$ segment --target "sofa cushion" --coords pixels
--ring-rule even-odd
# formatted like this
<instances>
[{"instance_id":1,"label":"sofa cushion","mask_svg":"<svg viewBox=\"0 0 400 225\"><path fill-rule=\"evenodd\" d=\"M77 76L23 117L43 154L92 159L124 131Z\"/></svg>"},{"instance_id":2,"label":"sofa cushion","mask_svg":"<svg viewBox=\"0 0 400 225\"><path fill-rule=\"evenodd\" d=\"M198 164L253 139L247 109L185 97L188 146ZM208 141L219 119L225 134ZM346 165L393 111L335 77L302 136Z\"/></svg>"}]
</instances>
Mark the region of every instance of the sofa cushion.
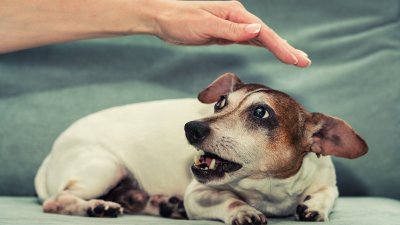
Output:
<instances>
[{"instance_id":1,"label":"sofa cushion","mask_svg":"<svg viewBox=\"0 0 400 225\"><path fill-rule=\"evenodd\" d=\"M222 222L212 221L194 221L166 219L158 217L139 215L127 215L117 218L95 218L72 216L49 214L43 213L41 207L35 198L29 197L0 197L0 224L5 225L27 225L43 225L50 224L54 225L63 224L94 224L98 225L102 224L125 225L155 225L222 225ZM338 198L333 212L330 216L329 224L338 225L396 225L400 224L400 201L384 198L361 197L363 198L346 197ZM291 225L316 224L314 222L299 222L294 220L293 216L288 218L268 218L268 225L280 224Z\"/></svg>"}]
</instances>

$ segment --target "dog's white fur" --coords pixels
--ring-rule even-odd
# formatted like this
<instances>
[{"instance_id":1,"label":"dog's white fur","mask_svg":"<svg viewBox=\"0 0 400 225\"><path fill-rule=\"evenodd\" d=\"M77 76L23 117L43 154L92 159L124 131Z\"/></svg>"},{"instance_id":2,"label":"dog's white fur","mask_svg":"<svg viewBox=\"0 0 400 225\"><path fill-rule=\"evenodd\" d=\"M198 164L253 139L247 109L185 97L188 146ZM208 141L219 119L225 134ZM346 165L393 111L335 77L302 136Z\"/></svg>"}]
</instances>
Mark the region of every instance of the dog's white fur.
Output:
<instances>
[{"instance_id":1,"label":"dog's white fur","mask_svg":"<svg viewBox=\"0 0 400 225\"><path fill-rule=\"evenodd\" d=\"M195 219L219 219L224 221L228 224L235 219L240 219L240 212L244 212L249 215L260 215L260 213L273 216L291 216L296 210L297 205L302 202L306 196L310 195L313 198L303 203L308 206L308 211L319 211L319 221L328 221L328 217L333 207L334 202L338 195L335 178L335 172L330 157L321 157L319 160L315 154L309 154L304 158L303 165L298 173L290 178L284 179L269 178L261 179L243 179L225 186L223 190L229 190L241 197L248 204L226 212L223 218L219 209L224 208L228 208L229 205L238 200L238 197L230 192L226 192L212 188L194 181L190 184L186 193L185 198L188 209L189 217ZM210 209L198 204L198 199L207 198L210 194L215 198L221 197L220 204L214 204ZM219 200L213 199L217 202Z\"/></svg>"},{"instance_id":2,"label":"dog's white fur","mask_svg":"<svg viewBox=\"0 0 400 225\"><path fill-rule=\"evenodd\" d=\"M73 193L78 193L80 197L87 199L93 198L105 193L117 183L127 172L131 172L144 190L151 194L162 194L170 195L183 194L186 187L191 181L190 166L193 161L194 148L187 143L183 128L185 123L191 120L204 117L212 113L210 106L200 104L194 99L180 99L149 102L120 106L95 113L81 119L76 122L64 132L60 136L55 142L51 151L40 168L35 181L35 185L39 198L43 201L52 197L63 191L68 184L73 180L78 182L69 191ZM90 185L90 193L81 193L80 185L85 191Z\"/></svg>"},{"instance_id":3,"label":"dog's white fur","mask_svg":"<svg viewBox=\"0 0 400 225\"><path fill-rule=\"evenodd\" d=\"M211 106L201 104L195 99L168 100L134 104L112 108L90 115L76 122L56 140L52 150L40 167L35 180L35 186L45 212L78 215L114 217L124 212L158 215L175 218L181 218L187 216L191 219L218 219L229 225L262 224L266 222L266 216L282 216L297 215L299 220L326 221L338 195L335 172L329 155L350 158L355 158L367 153L368 146L347 123L339 119L318 113L309 113L291 98L283 93L258 84L244 85L234 74L226 73L218 78L199 94L198 99L204 103L212 103L220 99L213 114ZM201 163L197 157L193 162L194 146L207 152ZM175 196L184 195L185 213L180 199ZM207 171L208 167L212 168L217 163L217 170ZM190 176L191 164L195 180Z\"/></svg>"},{"instance_id":4,"label":"dog's white fur","mask_svg":"<svg viewBox=\"0 0 400 225\"><path fill-rule=\"evenodd\" d=\"M235 221L241 223L257 215L263 221L262 215L292 215L299 202L308 205L308 210L320 212L320 220L328 220L328 216L338 195L334 168L329 156L319 158L314 154L308 154L304 159L300 170L295 175L285 179L269 178L246 178L221 186L213 186L202 184L191 178L190 169L195 151L185 138L183 127L186 122L212 115L212 106L200 104L197 99L178 99L134 104L112 108L90 115L76 122L62 134L55 142L51 152L44 161L39 170L35 180L35 186L40 199L52 207L51 200L56 199L68 207L68 214L84 215L86 208L98 203L90 200L106 193L117 184L120 178L132 173L143 189L151 195L163 194L168 196L185 194L185 207L190 219L219 219L230 225ZM302 202L307 195L313 196L309 200ZM234 204L243 201L247 204Z\"/></svg>"}]
</instances>

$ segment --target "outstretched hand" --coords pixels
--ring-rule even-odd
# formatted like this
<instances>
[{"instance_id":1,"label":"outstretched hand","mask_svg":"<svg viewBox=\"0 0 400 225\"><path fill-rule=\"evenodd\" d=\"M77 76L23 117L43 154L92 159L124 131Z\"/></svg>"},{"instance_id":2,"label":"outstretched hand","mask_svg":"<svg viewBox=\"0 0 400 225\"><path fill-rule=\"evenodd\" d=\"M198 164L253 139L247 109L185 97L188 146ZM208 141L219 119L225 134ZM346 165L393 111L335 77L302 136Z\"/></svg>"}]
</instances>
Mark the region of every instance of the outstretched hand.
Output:
<instances>
[{"instance_id":1,"label":"outstretched hand","mask_svg":"<svg viewBox=\"0 0 400 225\"><path fill-rule=\"evenodd\" d=\"M156 24L155 35L167 42L179 45L200 45L219 44L223 45L236 43L256 46L265 48L272 52L279 60L287 64L292 64L301 67L305 67L310 66L311 62L306 53L291 46L287 41L283 39L257 17L246 10L242 4L238 1L165 1L165 5L158 13L155 17Z\"/></svg>"},{"instance_id":2,"label":"outstretched hand","mask_svg":"<svg viewBox=\"0 0 400 225\"><path fill-rule=\"evenodd\" d=\"M166 42L180 45L239 44L253 45L265 48L272 52L282 62L300 67L308 67L311 63L306 54L290 45L257 17L246 10L239 1L198 1L158 0L121 0L117 1L101 0L71 0L67 1L57 0L26 1L22 0L0 0L0 27L0 53L4 53L51 44L86 39L126 35L145 34L155 35Z\"/></svg>"}]
</instances>

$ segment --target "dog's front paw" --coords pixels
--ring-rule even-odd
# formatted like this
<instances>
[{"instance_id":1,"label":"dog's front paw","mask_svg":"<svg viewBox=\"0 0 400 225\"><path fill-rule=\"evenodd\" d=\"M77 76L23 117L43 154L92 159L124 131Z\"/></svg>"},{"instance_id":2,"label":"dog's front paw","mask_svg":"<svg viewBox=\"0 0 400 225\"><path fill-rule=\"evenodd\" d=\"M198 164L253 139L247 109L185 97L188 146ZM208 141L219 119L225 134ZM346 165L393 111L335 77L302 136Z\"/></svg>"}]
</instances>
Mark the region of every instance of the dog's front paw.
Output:
<instances>
[{"instance_id":1,"label":"dog's front paw","mask_svg":"<svg viewBox=\"0 0 400 225\"><path fill-rule=\"evenodd\" d=\"M162 202L161 202L159 206L160 208L160 215L164 217L168 217L178 219L187 219L187 217L185 209L183 204L183 200L180 198L175 196L168 198L168 201Z\"/></svg>"},{"instance_id":2,"label":"dog's front paw","mask_svg":"<svg viewBox=\"0 0 400 225\"><path fill-rule=\"evenodd\" d=\"M258 225L267 224L267 219L265 215L255 209L248 206L244 206L246 207L240 207L239 209L232 213L232 216L227 220L231 221L231 222L227 224L235 225Z\"/></svg>"},{"instance_id":3,"label":"dog's front paw","mask_svg":"<svg viewBox=\"0 0 400 225\"><path fill-rule=\"evenodd\" d=\"M89 203L90 204L86 211L88 216L91 217L118 217L118 216L123 214L123 208L117 203L106 201L94 199L95 200L90 200Z\"/></svg>"},{"instance_id":4,"label":"dog's front paw","mask_svg":"<svg viewBox=\"0 0 400 225\"><path fill-rule=\"evenodd\" d=\"M187 219L187 215L184 207L183 200L180 196L171 196L157 195L153 195L150 200L150 205L154 208L158 208L158 212L160 216L169 218L180 219Z\"/></svg>"},{"instance_id":5,"label":"dog's front paw","mask_svg":"<svg viewBox=\"0 0 400 225\"><path fill-rule=\"evenodd\" d=\"M310 208L306 205L304 204L300 204L297 206L296 213L297 219L301 221L316 221L321 222L327 220L322 212L317 211Z\"/></svg>"}]
</instances>

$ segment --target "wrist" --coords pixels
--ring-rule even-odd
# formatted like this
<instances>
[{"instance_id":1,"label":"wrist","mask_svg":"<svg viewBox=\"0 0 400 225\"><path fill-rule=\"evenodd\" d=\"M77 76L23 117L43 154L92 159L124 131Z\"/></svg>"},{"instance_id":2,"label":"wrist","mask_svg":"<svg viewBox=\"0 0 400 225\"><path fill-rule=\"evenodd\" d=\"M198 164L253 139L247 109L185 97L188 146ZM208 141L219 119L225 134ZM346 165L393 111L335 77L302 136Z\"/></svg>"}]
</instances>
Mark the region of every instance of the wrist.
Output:
<instances>
[{"instance_id":1,"label":"wrist","mask_svg":"<svg viewBox=\"0 0 400 225\"><path fill-rule=\"evenodd\" d=\"M156 21L157 9L159 8L158 3L161 1L155 0L120 0L116 6L113 10L112 17L107 27L104 27L104 31L112 35L121 35L144 34L155 34L157 28Z\"/></svg>"},{"instance_id":2,"label":"wrist","mask_svg":"<svg viewBox=\"0 0 400 225\"><path fill-rule=\"evenodd\" d=\"M178 12L177 9L182 2L175 0L135 0L133 5L137 4L141 4L139 11L137 8L135 14L139 17L139 21L143 21L134 28L129 30L130 34L148 34L156 36L161 37L163 32L163 24L168 21L177 16Z\"/></svg>"},{"instance_id":3,"label":"wrist","mask_svg":"<svg viewBox=\"0 0 400 225\"><path fill-rule=\"evenodd\" d=\"M152 0L121 0L111 1L108 0L104 1L98 1L96 8L91 12L95 11L95 13L88 18L87 24L92 27L91 36L96 35L101 37L126 35L141 34L152 34L154 25L153 18L154 13L151 8Z\"/></svg>"}]
</instances>

